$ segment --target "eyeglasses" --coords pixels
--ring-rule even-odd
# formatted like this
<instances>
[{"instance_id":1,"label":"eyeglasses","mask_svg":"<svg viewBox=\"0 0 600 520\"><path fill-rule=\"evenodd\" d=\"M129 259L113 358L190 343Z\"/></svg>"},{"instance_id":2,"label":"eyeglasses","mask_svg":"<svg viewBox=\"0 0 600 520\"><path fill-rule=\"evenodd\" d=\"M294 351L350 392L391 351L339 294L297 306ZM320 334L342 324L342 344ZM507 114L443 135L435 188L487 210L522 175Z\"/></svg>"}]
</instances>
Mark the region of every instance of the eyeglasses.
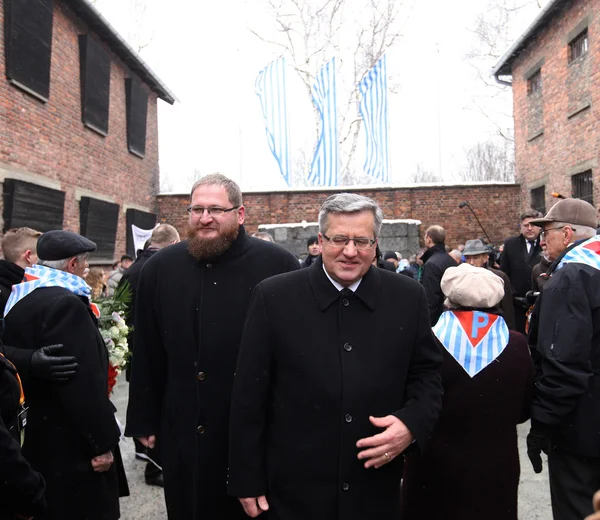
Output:
<instances>
[{"instance_id":1,"label":"eyeglasses","mask_svg":"<svg viewBox=\"0 0 600 520\"><path fill-rule=\"evenodd\" d=\"M544 239L547 232L553 230L564 229L565 227L569 227L574 233L576 230L575 228L571 228L568 226L558 226L560 227L549 228L541 231L540 235L540 239Z\"/></svg>"},{"instance_id":2,"label":"eyeglasses","mask_svg":"<svg viewBox=\"0 0 600 520\"><path fill-rule=\"evenodd\" d=\"M346 247L351 240L354 244L357 250L362 250L367 249L375 244L377 238L371 239L364 237L352 238L346 237L348 236L337 235L330 237L322 233L323 238L327 240L333 247L338 248L342 248Z\"/></svg>"},{"instance_id":3,"label":"eyeglasses","mask_svg":"<svg viewBox=\"0 0 600 520\"><path fill-rule=\"evenodd\" d=\"M187 212L196 216L202 216L206 210L209 216L219 216L239 208L239 206L231 207L232 208L210 207L205 208L201 206L190 206L186 208Z\"/></svg>"}]
</instances>

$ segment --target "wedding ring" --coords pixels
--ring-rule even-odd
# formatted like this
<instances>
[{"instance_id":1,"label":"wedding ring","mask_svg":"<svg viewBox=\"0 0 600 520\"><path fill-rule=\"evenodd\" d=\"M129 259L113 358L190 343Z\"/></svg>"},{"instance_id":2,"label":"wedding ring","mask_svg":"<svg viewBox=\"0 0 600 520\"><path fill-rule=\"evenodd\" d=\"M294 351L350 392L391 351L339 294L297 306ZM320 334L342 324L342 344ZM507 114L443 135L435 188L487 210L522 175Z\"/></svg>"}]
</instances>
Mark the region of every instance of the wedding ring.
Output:
<instances>
[{"instance_id":1,"label":"wedding ring","mask_svg":"<svg viewBox=\"0 0 600 520\"><path fill-rule=\"evenodd\" d=\"M387 452L386 453L385 451L384 456L388 461L392 459L391 458Z\"/></svg>"}]
</instances>

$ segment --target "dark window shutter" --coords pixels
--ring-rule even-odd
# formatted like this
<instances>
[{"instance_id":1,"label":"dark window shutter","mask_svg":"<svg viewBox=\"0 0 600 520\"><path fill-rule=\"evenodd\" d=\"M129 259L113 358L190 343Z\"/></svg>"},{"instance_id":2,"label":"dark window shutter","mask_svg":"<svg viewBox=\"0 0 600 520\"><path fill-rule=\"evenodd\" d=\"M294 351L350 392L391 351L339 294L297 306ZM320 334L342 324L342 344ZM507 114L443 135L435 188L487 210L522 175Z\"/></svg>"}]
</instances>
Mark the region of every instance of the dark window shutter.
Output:
<instances>
[{"instance_id":1,"label":"dark window shutter","mask_svg":"<svg viewBox=\"0 0 600 520\"><path fill-rule=\"evenodd\" d=\"M107 263L112 263L114 254L119 212L119 205L112 203L88 197L82 197L80 203L80 233L97 244L97 251L90 253L90 259L95 260L107 260Z\"/></svg>"},{"instance_id":2,"label":"dark window shutter","mask_svg":"<svg viewBox=\"0 0 600 520\"><path fill-rule=\"evenodd\" d=\"M5 12L5 35L6 75L11 82L33 95L45 101L49 99L51 48L53 16L53 0L4 0Z\"/></svg>"},{"instance_id":3,"label":"dark window shutter","mask_svg":"<svg viewBox=\"0 0 600 520\"><path fill-rule=\"evenodd\" d=\"M110 75L111 63L109 54L89 35L80 35L79 39L82 120L85 125L103 135L107 135L108 131L110 87Z\"/></svg>"},{"instance_id":4,"label":"dark window shutter","mask_svg":"<svg viewBox=\"0 0 600 520\"><path fill-rule=\"evenodd\" d=\"M12 228L27 226L42 232L63 228L63 222L65 193L61 191L52 189L34 184L13 179L5 179L3 186L3 206L4 232Z\"/></svg>"},{"instance_id":5,"label":"dark window shutter","mask_svg":"<svg viewBox=\"0 0 600 520\"><path fill-rule=\"evenodd\" d=\"M134 209L128 209L126 212L126 228L127 226L126 243L127 253L135 258L135 254L133 238L131 227L132 224L139 228L148 230L155 227L157 218L156 214L146 212Z\"/></svg>"},{"instance_id":6,"label":"dark window shutter","mask_svg":"<svg viewBox=\"0 0 600 520\"><path fill-rule=\"evenodd\" d=\"M127 133L128 147L129 151L143 158L145 154L146 134L148 95L147 91L143 88L139 80L135 78L126 78L126 107Z\"/></svg>"}]
</instances>

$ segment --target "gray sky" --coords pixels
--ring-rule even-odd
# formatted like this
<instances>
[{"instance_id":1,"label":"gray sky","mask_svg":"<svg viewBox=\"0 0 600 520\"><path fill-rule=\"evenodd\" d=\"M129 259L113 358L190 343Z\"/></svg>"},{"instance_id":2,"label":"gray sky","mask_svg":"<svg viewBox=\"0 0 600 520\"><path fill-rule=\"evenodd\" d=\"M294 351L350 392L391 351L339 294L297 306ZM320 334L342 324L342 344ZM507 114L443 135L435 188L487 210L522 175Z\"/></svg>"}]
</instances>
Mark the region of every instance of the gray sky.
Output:
<instances>
[{"instance_id":1,"label":"gray sky","mask_svg":"<svg viewBox=\"0 0 600 520\"><path fill-rule=\"evenodd\" d=\"M161 175L167 176L174 191L187 191L195 170L203 174L219 171L237 180L244 190L286 188L268 148L254 84L257 73L280 52L278 48L264 44L251 34L248 27L269 33L271 21L262 0L230 0L226 2L194 2L187 0L171 0L168 5L158 0L96 0L96 7L134 48L146 45L139 53L180 100L173 107L159 100L159 143ZM390 119L391 184L407 184L417 165L443 175L445 180L454 180L464 160L465 150L478 141L492 138L498 125L503 128L510 127L511 91L493 97L465 58L473 43L476 18L486 7L485 0L406 0L402 8L402 36L388 52L388 73L392 83L398 86L397 93L390 95ZM292 114L292 137L296 151L311 148L315 139L311 107L290 70L290 100L295 108ZM513 40L528 26L539 10L538 6L523 0L525 4L511 30ZM362 146L358 151L357 161L363 163ZM347 0L350 6L359 0ZM484 106L485 116L478 106Z\"/></svg>"}]
</instances>

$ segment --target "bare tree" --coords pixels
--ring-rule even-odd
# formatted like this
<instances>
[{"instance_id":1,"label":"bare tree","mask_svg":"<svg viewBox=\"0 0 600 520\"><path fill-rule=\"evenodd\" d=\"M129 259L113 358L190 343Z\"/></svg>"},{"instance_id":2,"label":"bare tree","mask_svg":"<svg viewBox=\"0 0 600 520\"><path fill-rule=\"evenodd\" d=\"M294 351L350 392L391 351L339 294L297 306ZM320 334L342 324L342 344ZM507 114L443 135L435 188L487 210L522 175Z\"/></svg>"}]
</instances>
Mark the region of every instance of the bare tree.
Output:
<instances>
[{"instance_id":1,"label":"bare tree","mask_svg":"<svg viewBox=\"0 0 600 520\"><path fill-rule=\"evenodd\" d=\"M267 0L275 31L273 36L250 29L259 39L278 48L281 54L288 57L304 86L306 94L313 107L316 136L320 133L319 124L320 118L312 97L312 87L319 69L333 56L340 56L343 70L348 71L341 76L338 86L341 170L341 185L373 183L372 178L357 171L353 164L361 123L358 107L359 99L358 84L400 35L399 14L400 0L362 0L362 4L356 0ZM345 46L345 42L354 42L352 47ZM305 177L310 163L306 162Z\"/></svg>"},{"instance_id":2,"label":"bare tree","mask_svg":"<svg viewBox=\"0 0 600 520\"><path fill-rule=\"evenodd\" d=\"M490 140L477 143L466 152L466 166L460 173L461 179L465 181L489 181L514 182L514 153L512 142L504 140Z\"/></svg>"},{"instance_id":3,"label":"bare tree","mask_svg":"<svg viewBox=\"0 0 600 520\"><path fill-rule=\"evenodd\" d=\"M173 183L169 174L167 173L162 173L160 174L159 185L159 193L170 193L173 189L174 188Z\"/></svg>"},{"instance_id":4,"label":"bare tree","mask_svg":"<svg viewBox=\"0 0 600 520\"><path fill-rule=\"evenodd\" d=\"M442 182L443 179L438 174L431 170L427 169L420 163L416 167L415 172L414 170L409 178L411 183L429 183Z\"/></svg>"}]
</instances>

